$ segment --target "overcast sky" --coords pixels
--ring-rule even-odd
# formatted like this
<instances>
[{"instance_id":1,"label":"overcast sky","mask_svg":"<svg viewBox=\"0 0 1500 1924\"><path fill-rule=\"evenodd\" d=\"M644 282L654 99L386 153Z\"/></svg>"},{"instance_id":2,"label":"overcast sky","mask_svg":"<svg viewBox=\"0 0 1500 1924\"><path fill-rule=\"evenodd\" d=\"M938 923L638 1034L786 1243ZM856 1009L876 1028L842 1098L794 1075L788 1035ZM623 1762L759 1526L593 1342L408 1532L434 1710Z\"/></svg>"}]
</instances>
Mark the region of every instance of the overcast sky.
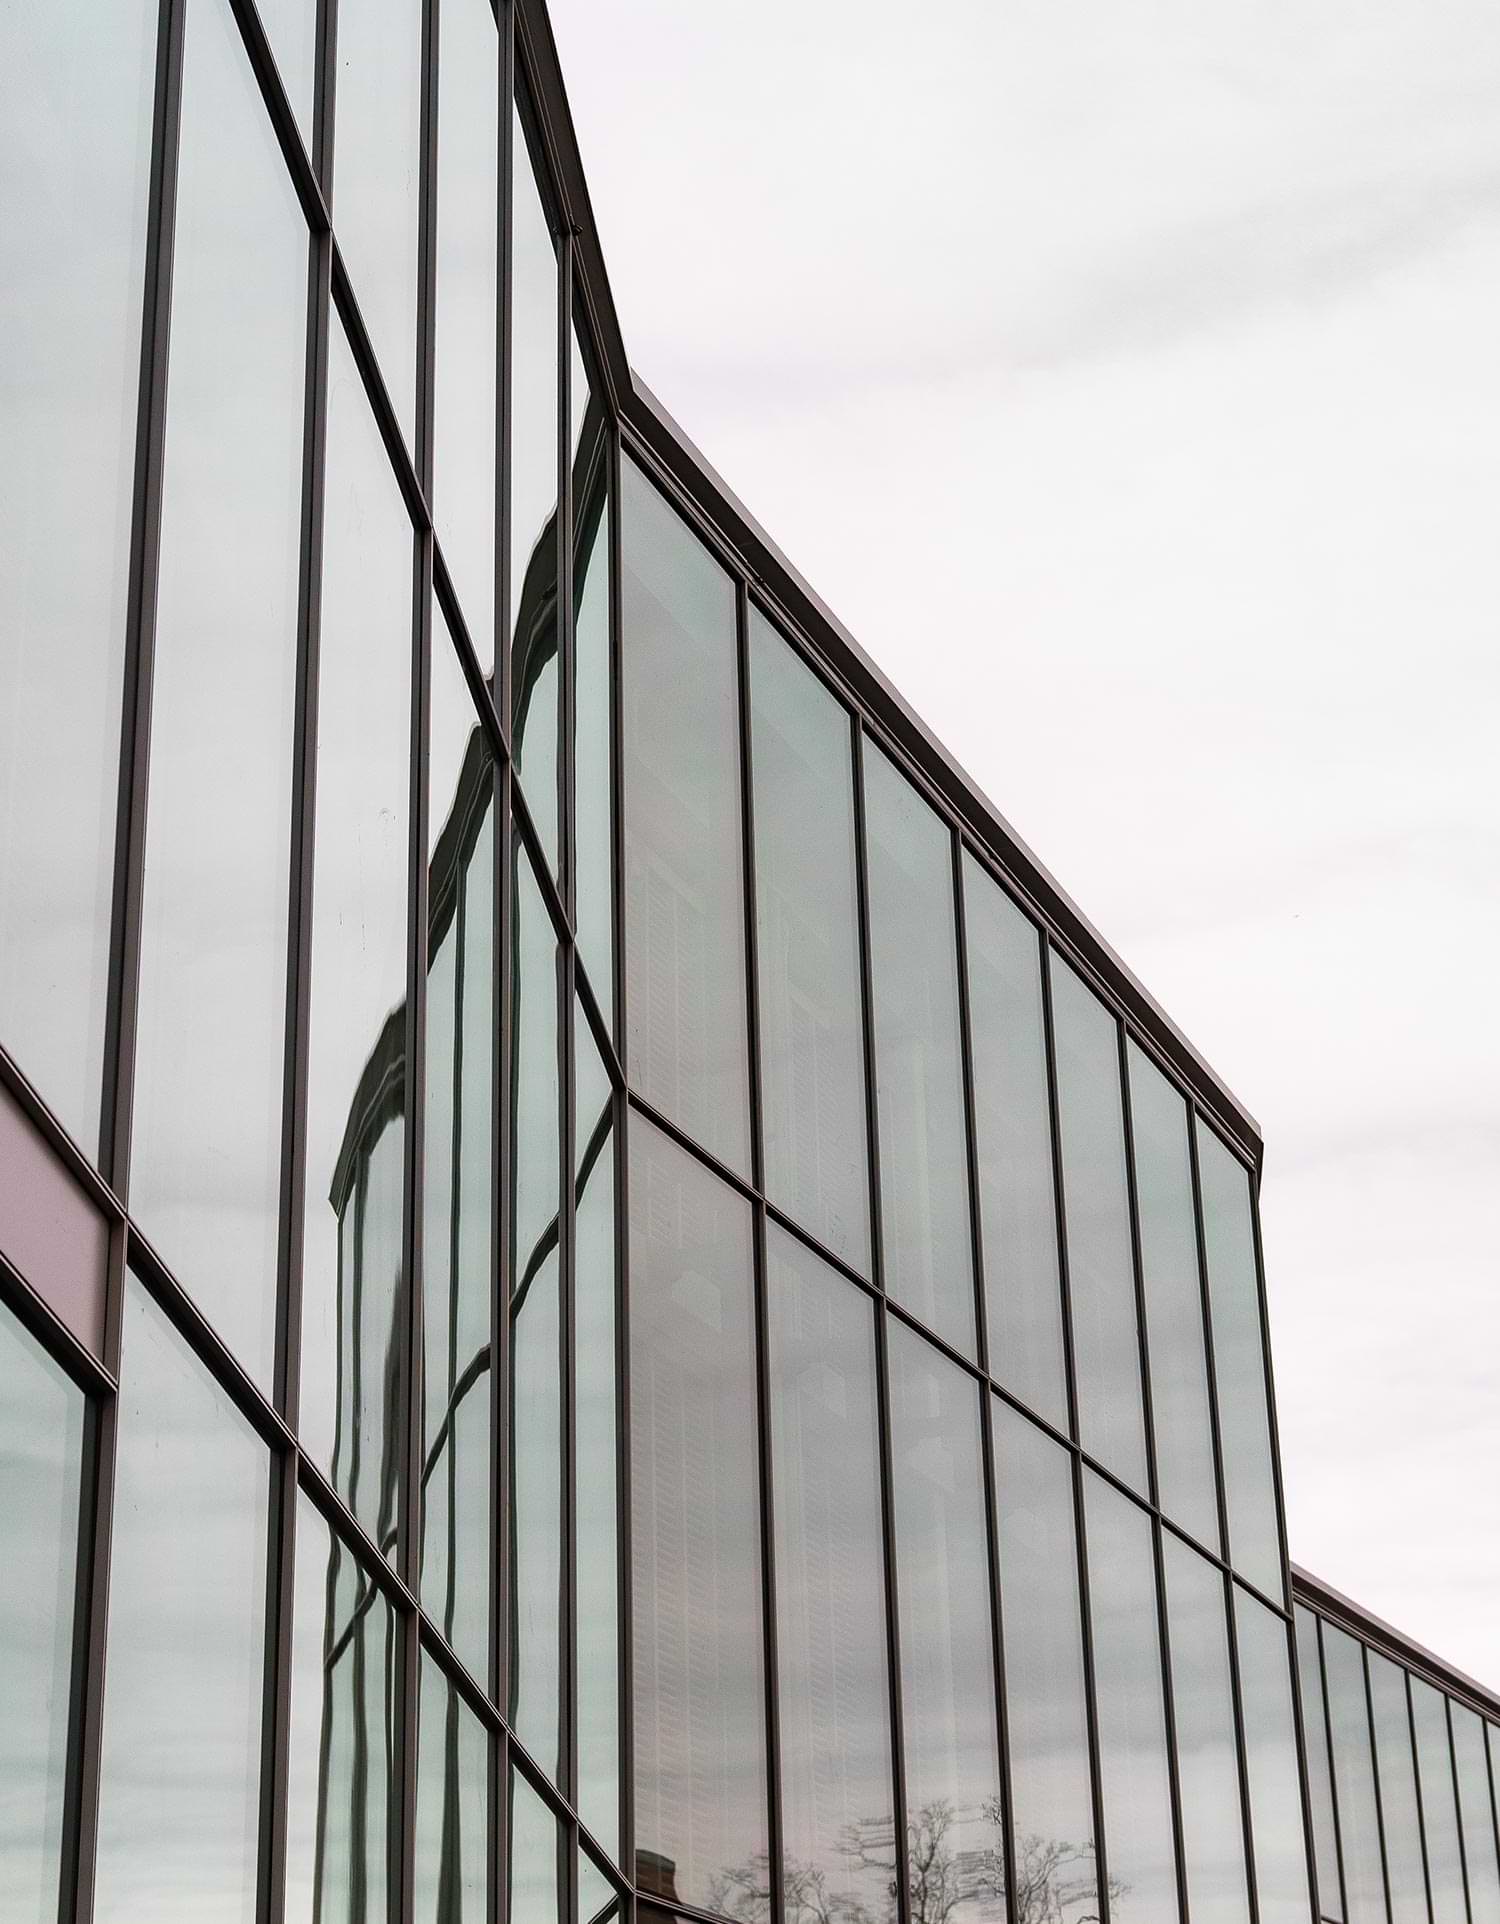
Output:
<instances>
[{"instance_id":1,"label":"overcast sky","mask_svg":"<svg viewBox=\"0 0 1500 1924\"><path fill-rule=\"evenodd\" d=\"M1263 1208L1293 1557L1491 1685L1500 1686L1500 1016L1500 13L1491 0L932 0L921 10L874 0L553 0L552 15L631 359L710 459L1261 1121L1268 1146Z\"/></svg>"}]
</instances>

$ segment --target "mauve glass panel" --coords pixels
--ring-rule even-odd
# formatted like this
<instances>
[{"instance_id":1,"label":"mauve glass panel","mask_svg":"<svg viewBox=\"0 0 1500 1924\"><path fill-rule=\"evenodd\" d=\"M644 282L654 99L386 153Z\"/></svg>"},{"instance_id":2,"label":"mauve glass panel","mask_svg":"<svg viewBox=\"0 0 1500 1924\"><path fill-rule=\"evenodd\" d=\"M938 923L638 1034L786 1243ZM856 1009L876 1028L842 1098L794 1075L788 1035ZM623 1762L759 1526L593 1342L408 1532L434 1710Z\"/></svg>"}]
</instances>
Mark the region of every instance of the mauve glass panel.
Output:
<instances>
[{"instance_id":1,"label":"mauve glass panel","mask_svg":"<svg viewBox=\"0 0 1500 1924\"><path fill-rule=\"evenodd\" d=\"M1386 1657L1369 1650L1367 1656L1392 1924L1428 1924L1427 1898L1413 1745L1404 1669Z\"/></svg>"},{"instance_id":2,"label":"mauve glass panel","mask_svg":"<svg viewBox=\"0 0 1500 1924\"><path fill-rule=\"evenodd\" d=\"M1341 1924L1343 1909L1317 1618L1300 1605L1295 1612L1299 1683L1302 1703L1320 1912L1323 1917Z\"/></svg>"},{"instance_id":3,"label":"mauve glass panel","mask_svg":"<svg viewBox=\"0 0 1500 1924\"><path fill-rule=\"evenodd\" d=\"M1289 1633L1285 1620L1235 1586L1233 1595L1259 1924L1306 1924L1310 1910L1306 1843L1297 1748Z\"/></svg>"},{"instance_id":4,"label":"mauve glass panel","mask_svg":"<svg viewBox=\"0 0 1500 1924\"><path fill-rule=\"evenodd\" d=\"M1467 1916L1457 1808L1445 1698L1429 1684L1413 1676L1410 1683L1413 1720L1417 1746L1421 1803L1434 1924L1466 1924Z\"/></svg>"},{"instance_id":5,"label":"mauve glass panel","mask_svg":"<svg viewBox=\"0 0 1500 1924\"><path fill-rule=\"evenodd\" d=\"M1471 1924L1496 1924L1500 1917L1500 1863L1497 1859L1496 1834L1483 1723L1475 1711L1450 1699L1450 1715L1469 1897Z\"/></svg>"},{"instance_id":6,"label":"mauve glass panel","mask_svg":"<svg viewBox=\"0 0 1500 1924\"><path fill-rule=\"evenodd\" d=\"M1192 1924L1245 1924L1249 1914L1224 1581L1220 1571L1172 1535L1164 1535L1165 1575L1188 1906Z\"/></svg>"},{"instance_id":7,"label":"mauve glass panel","mask_svg":"<svg viewBox=\"0 0 1500 1924\"><path fill-rule=\"evenodd\" d=\"M1382 1924L1386 1916L1380 1835L1362 1644L1327 1622L1323 1627L1324 1659L1348 1924Z\"/></svg>"}]
</instances>

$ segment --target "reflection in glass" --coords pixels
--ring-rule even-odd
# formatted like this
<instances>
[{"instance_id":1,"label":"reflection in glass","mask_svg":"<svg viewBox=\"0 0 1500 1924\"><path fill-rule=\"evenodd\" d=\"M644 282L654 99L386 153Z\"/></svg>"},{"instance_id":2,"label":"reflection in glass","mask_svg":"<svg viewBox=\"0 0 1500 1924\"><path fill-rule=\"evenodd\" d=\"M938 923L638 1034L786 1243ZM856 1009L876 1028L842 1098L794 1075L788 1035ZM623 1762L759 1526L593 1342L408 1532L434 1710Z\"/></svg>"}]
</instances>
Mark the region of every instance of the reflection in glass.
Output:
<instances>
[{"instance_id":1,"label":"reflection in glass","mask_svg":"<svg viewBox=\"0 0 1500 1924\"><path fill-rule=\"evenodd\" d=\"M1172 1535L1164 1532L1165 1579L1187 1889L1187 1907L1194 1924L1243 1924L1249 1916L1224 1583L1221 1572Z\"/></svg>"},{"instance_id":2,"label":"reflection in glass","mask_svg":"<svg viewBox=\"0 0 1500 1924\"><path fill-rule=\"evenodd\" d=\"M883 753L871 747L864 757L871 959L885 1279L887 1292L967 1355L974 1350L974 1295L962 1076L951 833Z\"/></svg>"},{"instance_id":3,"label":"reflection in glass","mask_svg":"<svg viewBox=\"0 0 1500 1924\"><path fill-rule=\"evenodd\" d=\"M301 1435L365 1526L387 1547L394 1541L404 1347L403 1205L411 646L411 528L340 326L332 326L329 351L327 452L313 889L302 1324Z\"/></svg>"},{"instance_id":4,"label":"reflection in glass","mask_svg":"<svg viewBox=\"0 0 1500 1924\"><path fill-rule=\"evenodd\" d=\"M133 1276L127 1284L123 1324L94 1916L103 1924L195 1924L202 1918L251 1921L255 1919L265 1616L269 1463L263 1446Z\"/></svg>"},{"instance_id":5,"label":"reflection in glass","mask_svg":"<svg viewBox=\"0 0 1500 1924\"><path fill-rule=\"evenodd\" d=\"M297 1504L287 1809L286 1924L375 1924L386 1915L398 1692L394 1618L390 1608L304 1495Z\"/></svg>"},{"instance_id":6,"label":"reflection in glass","mask_svg":"<svg viewBox=\"0 0 1500 1924\"><path fill-rule=\"evenodd\" d=\"M582 1009L575 1004L575 1493L579 1815L595 1839L617 1858L619 1806L619 1704L621 1607L617 1533L618 1451L615 1225L615 1143L611 1086Z\"/></svg>"},{"instance_id":7,"label":"reflection in glass","mask_svg":"<svg viewBox=\"0 0 1500 1924\"><path fill-rule=\"evenodd\" d=\"M1068 1428L1055 1192L1038 930L966 851L963 858L977 1160L991 1375L1062 1430Z\"/></svg>"},{"instance_id":8,"label":"reflection in glass","mask_svg":"<svg viewBox=\"0 0 1500 1924\"><path fill-rule=\"evenodd\" d=\"M607 1026L613 1029L614 963L613 925L612 676L610 653L610 514L608 494L606 419L601 403L590 402L582 439L575 458L574 642L575 678L575 816L576 920L578 953Z\"/></svg>"},{"instance_id":9,"label":"reflection in glass","mask_svg":"<svg viewBox=\"0 0 1500 1924\"><path fill-rule=\"evenodd\" d=\"M1148 1515L1092 1471L1084 1471L1085 1519L1090 1585L1090 1626L1094 1664L1106 1859L1109 1870L1111 1917L1115 1924L1156 1924L1177 1914L1177 1892L1152 1525Z\"/></svg>"},{"instance_id":10,"label":"reflection in glass","mask_svg":"<svg viewBox=\"0 0 1500 1924\"><path fill-rule=\"evenodd\" d=\"M1385 1911L1381 1847L1362 1644L1325 1621L1323 1628L1324 1664L1348 1924L1381 1924Z\"/></svg>"},{"instance_id":11,"label":"reflection in glass","mask_svg":"<svg viewBox=\"0 0 1500 1924\"><path fill-rule=\"evenodd\" d=\"M487 1678L492 1530L489 1524L491 1355L495 1133L493 1096L496 1065L494 883L494 770L491 754L446 630L434 609L431 682L425 1164L422 1282L423 1333L422 1589L427 1609L477 1679Z\"/></svg>"},{"instance_id":12,"label":"reflection in glass","mask_svg":"<svg viewBox=\"0 0 1500 1924\"><path fill-rule=\"evenodd\" d=\"M315 0L257 0L257 8L290 105L297 119L305 146L312 150L312 116L318 10Z\"/></svg>"},{"instance_id":13,"label":"reflection in glass","mask_svg":"<svg viewBox=\"0 0 1500 1924\"><path fill-rule=\"evenodd\" d=\"M1392 1924L1429 1924L1413 1746L1404 1669L1373 1650L1366 1650Z\"/></svg>"},{"instance_id":14,"label":"reflection in glass","mask_svg":"<svg viewBox=\"0 0 1500 1924\"><path fill-rule=\"evenodd\" d=\"M1272 1462L1269 1402L1254 1242L1253 1211L1249 1172L1201 1120L1197 1124L1199 1170L1231 1562L1271 1597L1283 1595L1281 1552Z\"/></svg>"},{"instance_id":15,"label":"reflection in glass","mask_svg":"<svg viewBox=\"0 0 1500 1924\"><path fill-rule=\"evenodd\" d=\"M869 1197L856 872L852 747L848 714L761 614L751 610L750 666L761 1063L763 1081L765 1182L768 1196L862 1274L869 1266Z\"/></svg>"},{"instance_id":16,"label":"reflection in glass","mask_svg":"<svg viewBox=\"0 0 1500 1924\"><path fill-rule=\"evenodd\" d=\"M1118 1023L1071 967L1052 951L1051 971L1061 1150L1080 1441L1084 1448L1143 1494L1147 1480L1138 1335L1118 1055Z\"/></svg>"},{"instance_id":17,"label":"reflection in glass","mask_svg":"<svg viewBox=\"0 0 1500 1924\"><path fill-rule=\"evenodd\" d=\"M1050 1920L1098 1920L1100 1902L1095 1851L1071 1455L1001 1400L992 1397L997 1521L1004 1621L1004 1658L1018 1887L1037 1897L1035 1914Z\"/></svg>"},{"instance_id":18,"label":"reflection in glass","mask_svg":"<svg viewBox=\"0 0 1500 1924\"><path fill-rule=\"evenodd\" d=\"M1285 1620L1235 1586L1233 1596L1256 1890L1260 1924L1306 1924L1310 1903L1288 1630Z\"/></svg>"},{"instance_id":19,"label":"reflection in glass","mask_svg":"<svg viewBox=\"0 0 1500 1924\"><path fill-rule=\"evenodd\" d=\"M131 1210L251 1374L268 1387L273 1366L297 636L308 232L232 15L223 0L194 0L186 21L147 824L131 1187Z\"/></svg>"},{"instance_id":20,"label":"reflection in glass","mask_svg":"<svg viewBox=\"0 0 1500 1924\"><path fill-rule=\"evenodd\" d=\"M1471 1924L1496 1924L1500 1918L1500 1873L1483 1722L1473 1710L1450 1699L1449 1709L1467 1881Z\"/></svg>"},{"instance_id":21,"label":"reflection in glass","mask_svg":"<svg viewBox=\"0 0 1500 1924\"><path fill-rule=\"evenodd\" d=\"M632 1085L698 1141L743 1175L749 1163L748 1075L735 601L731 580L630 462L622 465L624 756L628 1036Z\"/></svg>"},{"instance_id":22,"label":"reflection in glass","mask_svg":"<svg viewBox=\"0 0 1500 1924\"><path fill-rule=\"evenodd\" d=\"M577 1856L578 1901L577 1912L579 1924L609 1924L609 1920L618 1915L618 1898L614 1887L588 1853L580 1849Z\"/></svg>"},{"instance_id":23,"label":"reflection in glass","mask_svg":"<svg viewBox=\"0 0 1500 1924\"><path fill-rule=\"evenodd\" d=\"M498 371L498 221L500 118L499 41L490 0L448 0L438 9L437 200L433 362L432 501L434 523L481 670L488 676L494 663L497 505Z\"/></svg>"},{"instance_id":24,"label":"reflection in glass","mask_svg":"<svg viewBox=\"0 0 1500 1924\"><path fill-rule=\"evenodd\" d=\"M0 415L6 455L0 466L0 990L0 1038L80 1145L92 1156L99 1137L122 690L157 0L122 0L103 9L80 0L14 0L0 9L0 332Z\"/></svg>"},{"instance_id":25,"label":"reflection in glass","mask_svg":"<svg viewBox=\"0 0 1500 1924\"><path fill-rule=\"evenodd\" d=\"M422 12L400 0L367 0L340 9L337 24L336 116L333 215L339 243L391 404L410 450L415 446L419 149L422 72Z\"/></svg>"},{"instance_id":26,"label":"reflection in glass","mask_svg":"<svg viewBox=\"0 0 1500 1924\"><path fill-rule=\"evenodd\" d=\"M767 1241L784 1867L788 1906L793 1918L818 1915L821 1905L872 1921L891 1916L894 1903L890 1874L893 1803L874 1326L870 1300L774 1223Z\"/></svg>"},{"instance_id":27,"label":"reflection in glass","mask_svg":"<svg viewBox=\"0 0 1500 1924\"><path fill-rule=\"evenodd\" d=\"M1220 1548L1209 1384L1191 1170L1188 1111L1185 1101L1133 1040L1126 1040L1141 1260L1159 1496L1162 1510L1211 1549Z\"/></svg>"},{"instance_id":28,"label":"reflection in glass","mask_svg":"<svg viewBox=\"0 0 1500 1924\"><path fill-rule=\"evenodd\" d=\"M0 1307L0 1591L0 1788L0 1914L21 1924L52 1924L58 1911L82 1458L84 1396L8 1314Z\"/></svg>"},{"instance_id":29,"label":"reflection in glass","mask_svg":"<svg viewBox=\"0 0 1500 1924\"><path fill-rule=\"evenodd\" d=\"M749 1206L661 1133L633 1119L629 1136L630 1302L636 1874L642 1889L711 1910L764 1860L768 1845L750 1227Z\"/></svg>"},{"instance_id":30,"label":"reflection in glass","mask_svg":"<svg viewBox=\"0 0 1500 1924\"><path fill-rule=\"evenodd\" d=\"M889 1349L895 1526L911 1904L914 1918L977 1919L992 1917L1004 1905L1004 1872L990 1597L978 1392L968 1376L905 1326L891 1320Z\"/></svg>"},{"instance_id":31,"label":"reflection in glass","mask_svg":"<svg viewBox=\"0 0 1500 1924\"><path fill-rule=\"evenodd\" d=\"M550 226L536 185L520 114L513 113L513 198L511 282L510 591L512 633L512 735L522 788L550 866L556 871L559 857L558 820L559 745L558 572L559 381L558 268Z\"/></svg>"},{"instance_id":32,"label":"reflection in glass","mask_svg":"<svg viewBox=\"0 0 1500 1924\"><path fill-rule=\"evenodd\" d=\"M1457 1808L1445 1700L1431 1685L1413 1675L1410 1680L1411 1705L1418 1760L1420 1794L1434 1924L1464 1924L1467 1917Z\"/></svg>"},{"instance_id":33,"label":"reflection in glass","mask_svg":"<svg viewBox=\"0 0 1500 1924\"><path fill-rule=\"evenodd\" d=\"M508 1855L509 1915L515 1924L563 1924L559 1885L559 1827L549 1809L514 1768L510 1775L509 1848Z\"/></svg>"},{"instance_id":34,"label":"reflection in glass","mask_svg":"<svg viewBox=\"0 0 1500 1924\"><path fill-rule=\"evenodd\" d=\"M1318 1620L1311 1612L1299 1606L1295 1610L1299 1687L1302 1703L1320 1916L1342 1924L1343 1910L1322 1675Z\"/></svg>"},{"instance_id":35,"label":"reflection in glass","mask_svg":"<svg viewBox=\"0 0 1500 1924\"><path fill-rule=\"evenodd\" d=\"M488 1777L488 1736L483 1726L425 1651L421 1660L419 1735L414 1842L415 1924L485 1924L487 1915Z\"/></svg>"}]
</instances>

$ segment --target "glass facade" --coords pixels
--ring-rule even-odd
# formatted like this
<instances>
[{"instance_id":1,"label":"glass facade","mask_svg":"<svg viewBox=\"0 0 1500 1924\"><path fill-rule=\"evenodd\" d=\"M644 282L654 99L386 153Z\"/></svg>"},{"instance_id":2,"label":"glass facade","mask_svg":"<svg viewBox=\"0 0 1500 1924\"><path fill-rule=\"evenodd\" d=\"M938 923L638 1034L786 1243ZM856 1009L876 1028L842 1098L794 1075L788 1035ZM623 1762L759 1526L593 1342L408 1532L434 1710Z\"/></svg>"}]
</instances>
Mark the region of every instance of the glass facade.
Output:
<instances>
[{"instance_id":1,"label":"glass facade","mask_svg":"<svg viewBox=\"0 0 1500 1924\"><path fill-rule=\"evenodd\" d=\"M603 279L545 19L536 0L185 0L25 5L0 25L8 472L27 474L0 527L0 1175L47 1156L108 1251L102 1341L69 1319L80 1245L57 1234L38 1268L27 1183L0 1186L0 1698L0 1908L7 1918L338 1924L570 1924L682 1916L775 1924L1306 1924L1315 1873L1324 1915L1495 1924L1500 1905L1486 1721L1332 1626L1289 1610L1255 1212L1260 1142L1251 1122L769 550L630 378Z\"/></svg>"}]
</instances>

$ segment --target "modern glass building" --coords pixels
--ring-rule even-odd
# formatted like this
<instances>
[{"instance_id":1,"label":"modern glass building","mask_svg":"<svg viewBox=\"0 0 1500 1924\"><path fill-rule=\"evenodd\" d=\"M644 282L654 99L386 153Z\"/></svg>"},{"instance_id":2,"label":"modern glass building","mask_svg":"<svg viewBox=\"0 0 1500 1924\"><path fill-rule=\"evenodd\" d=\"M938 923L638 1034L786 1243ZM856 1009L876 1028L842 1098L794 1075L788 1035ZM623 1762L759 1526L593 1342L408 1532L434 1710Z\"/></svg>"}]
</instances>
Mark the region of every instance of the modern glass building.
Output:
<instances>
[{"instance_id":1,"label":"modern glass building","mask_svg":"<svg viewBox=\"0 0 1500 1924\"><path fill-rule=\"evenodd\" d=\"M632 375L616 322L545 11L520 0L18 0L0 12L0 371L6 455L0 550L0 1916L34 1924L573 1924L682 1918L773 1924L1496 1924L1495 1703L1287 1567L1256 1211L1262 1141L1252 1120Z\"/></svg>"}]
</instances>

